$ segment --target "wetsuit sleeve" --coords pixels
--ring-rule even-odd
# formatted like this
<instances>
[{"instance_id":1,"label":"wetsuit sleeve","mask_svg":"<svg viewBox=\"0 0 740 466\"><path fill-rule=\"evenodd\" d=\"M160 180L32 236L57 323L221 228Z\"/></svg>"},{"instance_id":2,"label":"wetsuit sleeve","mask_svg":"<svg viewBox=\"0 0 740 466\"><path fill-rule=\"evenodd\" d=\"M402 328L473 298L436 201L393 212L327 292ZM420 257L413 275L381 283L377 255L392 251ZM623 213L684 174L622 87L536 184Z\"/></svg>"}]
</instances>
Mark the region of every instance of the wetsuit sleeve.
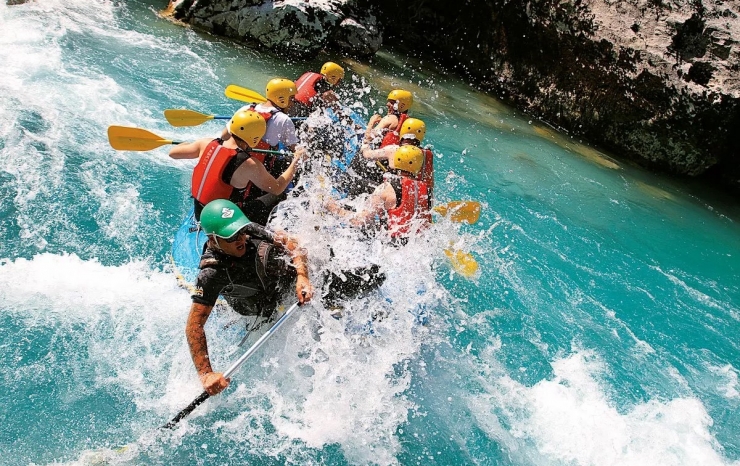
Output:
<instances>
[{"instance_id":1,"label":"wetsuit sleeve","mask_svg":"<svg viewBox=\"0 0 740 466\"><path fill-rule=\"evenodd\" d=\"M200 270L196 279L195 286L191 298L194 303L210 306L214 306L222 289L226 286L226 277L215 268L207 267Z\"/></svg>"}]
</instances>

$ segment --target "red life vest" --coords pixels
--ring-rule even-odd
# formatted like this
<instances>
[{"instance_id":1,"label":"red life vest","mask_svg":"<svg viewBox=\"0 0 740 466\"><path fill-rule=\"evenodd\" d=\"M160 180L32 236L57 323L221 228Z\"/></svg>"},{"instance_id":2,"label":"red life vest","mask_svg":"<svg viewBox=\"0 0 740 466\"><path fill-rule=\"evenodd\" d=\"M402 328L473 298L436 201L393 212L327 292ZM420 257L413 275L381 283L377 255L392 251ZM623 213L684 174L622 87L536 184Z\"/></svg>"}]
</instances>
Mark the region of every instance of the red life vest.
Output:
<instances>
[{"instance_id":1,"label":"red life vest","mask_svg":"<svg viewBox=\"0 0 740 466\"><path fill-rule=\"evenodd\" d=\"M430 224L432 220L430 209L431 209L427 184L408 177L401 176L401 200L398 206L387 211L388 218L387 225L392 237L405 236L418 232L420 228L412 231L412 223ZM395 175L386 175L386 179L390 176L397 176Z\"/></svg>"},{"instance_id":2,"label":"red life vest","mask_svg":"<svg viewBox=\"0 0 740 466\"><path fill-rule=\"evenodd\" d=\"M234 188L229 184L223 182L222 177L224 170L231 159L237 154L238 150L226 148L222 145L220 140L216 139L209 143L199 160L193 172L191 180L191 196L204 205L213 200L218 199L229 199Z\"/></svg>"},{"instance_id":3,"label":"red life vest","mask_svg":"<svg viewBox=\"0 0 740 466\"><path fill-rule=\"evenodd\" d=\"M433 155L432 151L428 149L422 149L424 154L424 163L421 170L417 175L416 180L423 182L427 185L429 194L430 198L433 196L434 180Z\"/></svg>"},{"instance_id":4,"label":"red life vest","mask_svg":"<svg viewBox=\"0 0 740 466\"><path fill-rule=\"evenodd\" d=\"M313 72L306 72L295 81L297 92L295 96L295 100L307 106L310 106L311 100L316 96L317 92L315 88L316 83L324 77L321 74Z\"/></svg>"},{"instance_id":5,"label":"red life vest","mask_svg":"<svg viewBox=\"0 0 740 466\"><path fill-rule=\"evenodd\" d=\"M402 125L408 117L408 113L402 113L398 115L398 123L395 130L387 130L379 147L381 148L392 144L398 145L400 141L399 131Z\"/></svg>"}]
</instances>

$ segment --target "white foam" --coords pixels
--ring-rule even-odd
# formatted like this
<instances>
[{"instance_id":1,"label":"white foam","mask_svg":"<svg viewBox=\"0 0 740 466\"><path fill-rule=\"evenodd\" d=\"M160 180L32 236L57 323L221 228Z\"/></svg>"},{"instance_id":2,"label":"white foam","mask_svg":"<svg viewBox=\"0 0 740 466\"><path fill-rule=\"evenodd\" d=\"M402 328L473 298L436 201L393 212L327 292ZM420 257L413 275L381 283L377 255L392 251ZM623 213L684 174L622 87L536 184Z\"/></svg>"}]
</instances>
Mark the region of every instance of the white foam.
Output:
<instances>
[{"instance_id":1,"label":"white foam","mask_svg":"<svg viewBox=\"0 0 740 466\"><path fill-rule=\"evenodd\" d=\"M543 380L530 387L524 386L504 375L490 384L488 395L470 397L470 407L480 426L492 436L503 441L509 450L536 460L540 464L621 465L730 464L721 454L721 448L711 432L713 422L702 403L694 398L655 399L629 407L617 407L609 398L599 380L599 376L605 369L599 359L590 351L579 351L569 356L552 362L554 377L550 380ZM509 425L510 436L502 434L501 425Z\"/></svg>"}]
</instances>

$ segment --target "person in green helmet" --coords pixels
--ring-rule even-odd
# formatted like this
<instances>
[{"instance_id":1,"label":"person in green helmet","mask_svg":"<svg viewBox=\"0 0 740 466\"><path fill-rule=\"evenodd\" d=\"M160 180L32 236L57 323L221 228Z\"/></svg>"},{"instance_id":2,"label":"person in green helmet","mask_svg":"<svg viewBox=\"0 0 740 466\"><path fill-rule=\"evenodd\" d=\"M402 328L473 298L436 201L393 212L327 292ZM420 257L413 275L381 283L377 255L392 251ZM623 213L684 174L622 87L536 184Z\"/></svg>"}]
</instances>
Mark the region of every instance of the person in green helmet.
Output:
<instances>
[{"instance_id":1,"label":"person in green helmet","mask_svg":"<svg viewBox=\"0 0 740 466\"><path fill-rule=\"evenodd\" d=\"M200 260L200 269L191 298L192 303L186 326L186 335L193 361L204 389L212 396L227 388L229 381L219 372L214 372L210 363L204 326L220 294L238 314L271 317L282 294L295 280L295 292L298 302L303 303L310 301L314 293L308 274L307 254L305 249L299 247L297 239L284 233L273 233L261 225L251 222L233 202L219 198L207 204L201 214L201 227L209 237Z\"/></svg>"},{"instance_id":2,"label":"person in green helmet","mask_svg":"<svg viewBox=\"0 0 740 466\"><path fill-rule=\"evenodd\" d=\"M195 367L205 390L212 396L227 388L229 381L219 372L215 372L210 363L204 327L219 296L223 297L232 309L242 315L261 316L271 320L281 297L295 281L294 288L298 302L305 303L313 298L314 290L308 274L308 261L306 249L299 247L299 239L282 232L274 232L249 220L235 204L227 200L219 199L206 204L201 214L201 228L209 236L199 264L200 270L191 296L192 302L186 326L186 335ZM323 280L322 299L326 305L331 306L344 299L357 297L382 285L386 277L376 264L372 266L343 271L339 274L324 273Z\"/></svg>"}]
</instances>

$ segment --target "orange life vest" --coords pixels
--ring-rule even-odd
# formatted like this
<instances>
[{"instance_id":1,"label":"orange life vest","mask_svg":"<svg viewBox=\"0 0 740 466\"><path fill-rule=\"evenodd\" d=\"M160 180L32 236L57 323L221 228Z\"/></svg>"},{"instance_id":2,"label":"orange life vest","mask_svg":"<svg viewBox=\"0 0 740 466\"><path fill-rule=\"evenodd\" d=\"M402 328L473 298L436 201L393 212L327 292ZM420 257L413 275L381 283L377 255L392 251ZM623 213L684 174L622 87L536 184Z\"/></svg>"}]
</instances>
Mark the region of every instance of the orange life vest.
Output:
<instances>
[{"instance_id":1,"label":"orange life vest","mask_svg":"<svg viewBox=\"0 0 740 466\"><path fill-rule=\"evenodd\" d=\"M229 184L223 182L222 177L224 170L231 159L236 156L238 150L223 147L221 140L215 138L206 148L199 160L193 172L191 180L191 196L204 205L213 200L218 199L229 199L234 188Z\"/></svg>"},{"instance_id":2,"label":"orange life vest","mask_svg":"<svg viewBox=\"0 0 740 466\"><path fill-rule=\"evenodd\" d=\"M247 199L261 195L260 190L255 187L251 181L242 189L238 189L223 181L223 173L232 158L238 154L241 150L225 148L220 139L216 139L207 146L193 172L191 180L191 196L204 206L211 201L218 199L229 199L241 207ZM266 154L248 152L249 158L257 158Z\"/></svg>"}]
</instances>

